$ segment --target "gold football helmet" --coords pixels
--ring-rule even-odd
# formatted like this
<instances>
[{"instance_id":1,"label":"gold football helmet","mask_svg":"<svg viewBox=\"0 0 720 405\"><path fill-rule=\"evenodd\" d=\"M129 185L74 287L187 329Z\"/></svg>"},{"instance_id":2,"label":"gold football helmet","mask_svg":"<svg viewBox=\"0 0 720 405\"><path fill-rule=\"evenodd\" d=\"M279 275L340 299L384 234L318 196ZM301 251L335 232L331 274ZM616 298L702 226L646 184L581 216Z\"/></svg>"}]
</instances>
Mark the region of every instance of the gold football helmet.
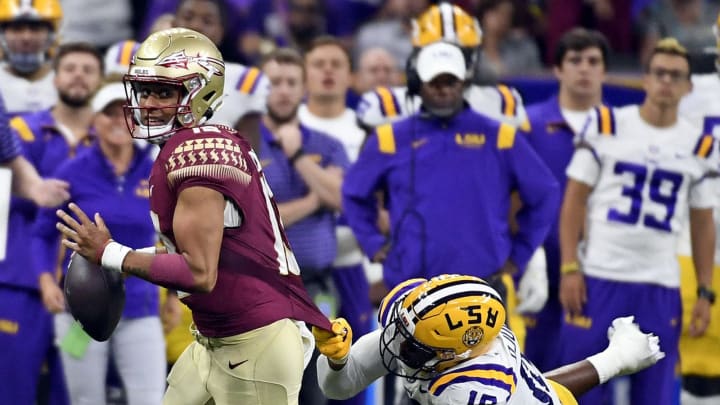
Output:
<instances>
[{"instance_id":1,"label":"gold football helmet","mask_svg":"<svg viewBox=\"0 0 720 405\"><path fill-rule=\"evenodd\" d=\"M133 137L148 140L155 143L162 143L180 129L199 126L208 120L222 104L225 66L222 56L212 41L202 34L186 28L172 28L154 33L147 38L136 51L124 80L128 102L126 107L131 117L131 132ZM176 108L176 114L169 122L159 125L151 125L143 120L143 114L160 107L145 107L141 105L142 87L154 84L173 86L179 88L181 95L176 104L162 106L161 109Z\"/></svg>"},{"instance_id":2,"label":"gold football helmet","mask_svg":"<svg viewBox=\"0 0 720 405\"><path fill-rule=\"evenodd\" d=\"M0 0L0 46L9 64L17 71L24 74L30 74L36 71L47 61L49 52L56 43L56 35L59 29L63 14L59 0ZM8 25L15 23L46 24L50 27L48 38L40 49L30 52L19 52L10 48L5 35L5 29Z\"/></svg>"},{"instance_id":3,"label":"gold football helmet","mask_svg":"<svg viewBox=\"0 0 720 405\"><path fill-rule=\"evenodd\" d=\"M384 327L380 347L384 365L390 373L406 378L425 380L433 378L437 373L468 359L476 357L486 352L505 324L506 318L506 311L499 294L483 280L474 276L451 275L441 275L420 284L398 298L392 305L390 318Z\"/></svg>"},{"instance_id":4,"label":"gold football helmet","mask_svg":"<svg viewBox=\"0 0 720 405\"><path fill-rule=\"evenodd\" d=\"M432 6L416 19L412 21L412 40L413 46L417 48L425 46L438 41L444 41L456 44L461 47L466 48L476 48L482 44L482 32L477 19L468 14L461 7L445 2L441 2Z\"/></svg>"}]
</instances>

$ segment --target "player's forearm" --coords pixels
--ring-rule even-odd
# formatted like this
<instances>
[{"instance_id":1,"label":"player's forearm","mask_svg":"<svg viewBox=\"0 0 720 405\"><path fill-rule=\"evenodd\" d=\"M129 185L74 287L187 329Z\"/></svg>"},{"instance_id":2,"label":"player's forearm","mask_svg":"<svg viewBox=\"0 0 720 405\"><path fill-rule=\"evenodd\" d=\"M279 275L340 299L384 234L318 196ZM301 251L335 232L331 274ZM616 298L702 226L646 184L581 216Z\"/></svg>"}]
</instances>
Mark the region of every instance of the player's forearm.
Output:
<instances>
[{"instance_id":1,"label":"player's forearm","mask_svg":"<svg viewBox=\"0 0 720 405\"><path fill-rule=\"evenodd\" d=\"M324 394L329 398L338 400L350 398L369 386L373 382L388 373L383 366L378 348L381 330L377 330L361 337L352 346L348 360L344 367L337 370L332 369L324 355L319 356L316 364L318 383Z\"/></svg>"},{"instance_id":2,"label":"player's forearm","mask_svg":"<svg viewBox=\"0 0 720 405\"><path fill-rule=\"evenodd\" d=\"M309 156L305 155L297 159L294 166L310 189L318 195L323 204L335 210L340 211L342 206L341 202L342 172L339 168L324 168L315 163Z\"/></svg>"},{"instance_id":3,"label":"player's forearm","mask_svg":"<svg viewBox=\"0 0 720 405\"><path fill-rule=\"evenodd\" d=\"M545 377L551 379L567 388L576 398L599 384L599 377L597 371L588 360L583 360L578 362L544 373Z\"/></svg>"},{"instance_id":4,"label":"player's forearm","mask_svg":"<svg viewBox=\"0 0 720 405\"><path fill-rule=\"evenodd\" d=\"M587 196L590 192L579 189L585 186L570 180L567 187L560 214L559 233L561 252L561 264L568 264L578 261L577 250L579 242L582 238L582 234L586 213Z\"/></svg>"},{"instance_id":5,"label":"player's forearm","mask_svg":"<svg viewBox=\"0 0 720 405\"><path fill-rule=\"evenodd\" d=\"M701 286L712 287L712 282L714 261L716 233L715 223L713 219L713 210L709 208L707 209L691 209L690 218L692 254L698 285Z\"/></svg>"},{"instance_id":6,"label":"player's forearm","mask_svg":"<svg viewBox=\"0 0 720 405\"><path fill-rule=\"evenodd\" d=\"M123 262L122 267L123 273L132 275L143 279L157 285L172 289L188 292L207 292L213 289L208 287L210 283L207 276L197 271L193 271L190 265L184 256L180 254L153 254L134 251L127 254Z\"/></svg>"}]
</instances>

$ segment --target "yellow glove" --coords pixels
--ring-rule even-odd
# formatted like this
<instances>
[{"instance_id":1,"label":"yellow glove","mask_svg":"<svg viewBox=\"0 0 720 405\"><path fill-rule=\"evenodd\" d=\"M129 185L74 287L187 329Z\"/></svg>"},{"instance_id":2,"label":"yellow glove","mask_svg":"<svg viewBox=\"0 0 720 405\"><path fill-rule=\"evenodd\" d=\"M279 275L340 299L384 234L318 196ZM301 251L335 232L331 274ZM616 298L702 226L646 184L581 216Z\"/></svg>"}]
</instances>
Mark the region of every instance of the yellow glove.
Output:
<instances>
[{"instance_id":1,"label":"yellow glove","mask_svg":"<svg viewBox=\"0 0 720 405\"><path fill-rule=\"evenodd\" d=\"M345 364L349 355L352 342L352 330L347 321L343 318L338 318L332 321L332 332L312 326L312 331L318 350L332 362L338 364Z\"/></svg>"}]
</instances>

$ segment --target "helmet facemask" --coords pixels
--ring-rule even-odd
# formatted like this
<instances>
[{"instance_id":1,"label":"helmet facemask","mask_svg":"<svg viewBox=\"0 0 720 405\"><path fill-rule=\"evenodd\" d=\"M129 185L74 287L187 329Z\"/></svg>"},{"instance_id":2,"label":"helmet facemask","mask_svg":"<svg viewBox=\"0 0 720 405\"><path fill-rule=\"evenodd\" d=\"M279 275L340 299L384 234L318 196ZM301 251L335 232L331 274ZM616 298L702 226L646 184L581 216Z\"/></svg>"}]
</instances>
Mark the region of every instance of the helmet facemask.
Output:
<instances>
[{"instance_id":1,"label":"helmet facemask","mask_svg":"<svg viewBox=\"0 0 720 405\"><path fill-rule=\"evenodd\" d=\"M468 357L456 356L453 350L449 349L431 347L417 340L406 326L406 322L412 329L413 323L408 321L408 314L403 310L399 302L395 306L391 321L383 330L380 341L380 351L384 366L391 374L411 380L429 380L435 377L437 373Z\"/></svg>"},{"instance_id":2,"label":"helmet facemask","mask_svg":"<svg viewBox=\"0 0 720 405\"><path fill-rule=\"evenodd\" d=\"M126 112L129 116L130 131L133 137L157 144L163 143L179 130L183 128L198 126L205 122L212 116L213 108L208 108L204 115L197 117L193 116L192 101L206 86L206 80L199 74L191 74L177 78L171 78L152 76L137 76L127 75L124 80L127 100ZM146 107L140 105L140 89L145 85L150 84L171 86L179 89L179 95L177 100L174 104L170 104L159 107ZM149 114L154 110L165 110L168 109L175 109L175 113L165 124L151 125L148 121Z\"/></svg>"},{"instance_id":3,"label":"helmet facemask","mask_svg":"<svg viewBox=\"0 0 720 405\"><path fill-rule=\"evenodd\" d=\"M52 26L49 22L32 20L17 20L2 24L0 28L0 47L6 59L11 67L16 71L22 75L31 75L37 71L47 62L49 55L51 49L55 43L55 34ZM46 26L48 30L47 37L40 49L34 52L17 52L12 50L8 42L5 31L10 26L15 26L20 27L27 26L35 27L31 29L36 29L41 26Z\"/></svg>"}]
</instances>

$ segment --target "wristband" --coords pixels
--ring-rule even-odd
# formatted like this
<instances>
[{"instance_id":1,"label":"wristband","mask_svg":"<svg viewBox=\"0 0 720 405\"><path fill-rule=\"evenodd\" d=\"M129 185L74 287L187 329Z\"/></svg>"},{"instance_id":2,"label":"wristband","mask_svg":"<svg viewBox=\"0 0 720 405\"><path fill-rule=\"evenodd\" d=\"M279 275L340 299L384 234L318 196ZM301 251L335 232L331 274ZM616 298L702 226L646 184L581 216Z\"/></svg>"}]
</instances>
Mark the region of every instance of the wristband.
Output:
<instances>
[{"instance_id":1,"label":"wristband","mask_svg":"<svg viewBox=\"0 0 720 405\"><path fill-rule=\"evenodd\" d=\"M105 245L100 262L102 267L122 273L122 265L125 258L132 250L132 249L117 242L111 240Z\"/></svg>"},{"instance_id":2,"label":"wristband","mask_svg":"<svg viewBox=\"0 0 720 405\"><path fill-rule=\"evenodd\" d=\"M157 249L155 246L152 246L148 247L137 249L135 251L142 253L157 254Z\"/></svg>"},{"instance_id":3,"label":"wristband","mask_svg":"<svg viewBox=\"0 0 720 405\"><path fill-rule=\"evenodd\" d=\"M697 297L706 299L711 305L715 303L716 298L716 294L715 293L711 288L704 286L699 286L697 289Z\"/></svg>"},{"instance_id":4,"label":"wristband","mask_svg":"<svg viewBox=\"0 0 720 405\"><path fill-rule=\"evenodd\" d=\"M301 157L305 154L305 152L303 148L301 147L296 150L296 151L293 155L288 158L290 159L288 159L291 166L294 166L295 162Z\"/></svg>"},{"instance_id":5,"label":"wristband","mask_svg":"<svg viewBox=\"0 0 720 405\"><path fill-rule=\"evenodd\" d=\"M561 265L560 272L562 275L572 273L579 271L580 271L580 267L578 261L574 261L569 263Z\"/></svg>"}]
</instances>

